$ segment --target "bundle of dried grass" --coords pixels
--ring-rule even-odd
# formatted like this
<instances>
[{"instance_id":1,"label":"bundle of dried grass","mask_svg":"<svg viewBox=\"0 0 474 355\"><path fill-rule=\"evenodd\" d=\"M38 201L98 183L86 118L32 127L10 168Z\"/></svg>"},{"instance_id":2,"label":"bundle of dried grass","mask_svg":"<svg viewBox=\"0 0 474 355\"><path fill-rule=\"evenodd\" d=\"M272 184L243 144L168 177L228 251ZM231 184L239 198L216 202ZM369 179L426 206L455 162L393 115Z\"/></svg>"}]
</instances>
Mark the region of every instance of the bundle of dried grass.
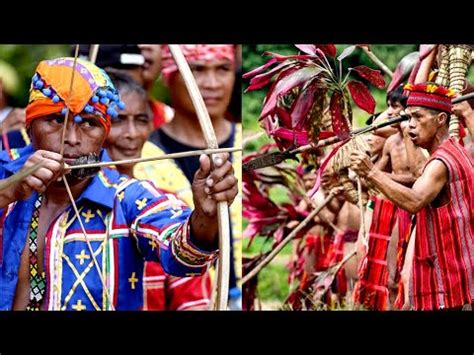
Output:
<instances>
[{"instance_id":1,"label":"bundle of dried grass","mask_svg":"<svg viewBox=\"0 0 474 355\"><path fill-rule=\"evenodd\" d=\"M343 146L338 151L329 161L329 165L331 168L339 178L339 182L345 189L344 193L347 200L352 203L357 204L359 201L357 189L354 181L349 178L350 156L353 151L358 150L364 152L368 152L370 149L364 138L360 136L356 136ZM367 201L363 201L364 206Z\"/></svg>"},{"instance_id":2,"label":"bundle of dried grass","mask_svg":"<svg viewBox=\"0 0 474 355\"><path fill-rule=\"evenodd\" d=\"M473 53L474 46L472 45L454 44L456 45L440 45L438 59L438 64L439 68L436 80L436 83L451 88L459 93L463 91L466 85L466 77L473 57ZM459 120L455 115L451 115L449 126L449 132L451 137L458 139L459 137Z\"/></svg>"}]
</instances>

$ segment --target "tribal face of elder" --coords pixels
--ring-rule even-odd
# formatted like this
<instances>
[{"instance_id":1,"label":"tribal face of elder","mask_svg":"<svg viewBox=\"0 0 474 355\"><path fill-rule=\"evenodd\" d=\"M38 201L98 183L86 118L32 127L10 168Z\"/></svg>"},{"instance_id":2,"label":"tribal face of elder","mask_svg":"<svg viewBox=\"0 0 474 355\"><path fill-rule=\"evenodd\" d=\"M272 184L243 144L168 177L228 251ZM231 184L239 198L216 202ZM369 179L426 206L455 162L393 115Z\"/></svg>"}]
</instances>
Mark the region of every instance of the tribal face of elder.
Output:
<instances>
[{"instance_id":1,"label":"tribal face of elder","mask_svg":"<svg viewBox=\"0 0 474 355\"><path fill-rule=\"evenodd\" d=\"M410 118L409 123L403 134L408 136L415 145L427 149L430 155L422 174L415 182L411 189L392 180L375 167L367 156L361 152L355 152L351 155L352 169L359 175L367 178L389 199L398 206L416 215L416 229L415 246L410 286L410 303L415 310L460 309L469 308L474 298L474 162L465 148L450 136L448 130L454 91L431 83L404 86L409 92L406 112Z\"/></svg>"},{"instance_id":2,"label":"tribal face of elder","mask_svg":"<svg viewBox=\"0 0 474 355\"><path fill-rule=\"evenodd\" d=\"M9 188L0 192L0 254L1 310L140 310L143 305L143 269L145 261L160 261L166 273L177 276L190 276L202 274L217 256L218 238L217 203L221 201L232 203L237 193L237 181L227 154L215 154L212 169L209 157L200 156L200 167L194 177L192 188L195 207L193 211L175 197L156 190L151 183L127 177L108 167L76 173L70 167L81 157L95 157L100 160L103 155L102 146L111 126L111 121L124 106L117 91L104 71L87 61L78 59L74 67L74 57L41 61L32 80L29 103L26 110L26 124L32 144L24 148L5 152L0 155L0 178L4 179L39 162L43 163L42 167ZM79 219L74 210L67 192L63 174L66 178L79 212ZM68 114L62 156L61 153L62 137L66 114ZM73 67L75 72L71 85Z\"/></svg>"}]
</instances>

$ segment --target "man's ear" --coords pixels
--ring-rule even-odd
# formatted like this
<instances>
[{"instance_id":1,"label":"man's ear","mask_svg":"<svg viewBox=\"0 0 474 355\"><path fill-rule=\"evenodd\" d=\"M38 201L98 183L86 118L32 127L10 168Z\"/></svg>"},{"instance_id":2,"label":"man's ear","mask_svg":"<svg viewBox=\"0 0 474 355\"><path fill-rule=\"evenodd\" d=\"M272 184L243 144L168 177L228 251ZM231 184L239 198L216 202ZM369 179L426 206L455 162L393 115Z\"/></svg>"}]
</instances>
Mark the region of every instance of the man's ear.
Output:
<instances>
[{"instance_id":1,"label":"man's ear","mask_svg":"<svg viewBox=\"0 0 474 355\"><path fill-rule=\"evenodd\" d=\"M35 124L35 120L33 120L27 128L25 126L26 133L30 141L30 143L36 150L36 147L34 145L33 138L33 134L32 129L33 131L33 125Z\"/></svg>"},{"instance_id":2,"label":"man's ear","mask_svg":"<svg viewBox=\"0 0 474 355\"><path fill-rule=\"evenodd\" d=\"M445 125L448 119L448 114L445 112L440 112L437 117L437 121L439 125L440 126L441 126Z\"/></svg>"},{"instance_id":3,"label":"man's ear","mask_svg":"<svg viewBox=\"0 0 474 355\"><path fill-rule=\"evenodd\" d=\"M31 122L29 126L26 128L25 129L28 136L31 142L32 140L32 126L33 122Z\"/></svg>"}]
</instances>

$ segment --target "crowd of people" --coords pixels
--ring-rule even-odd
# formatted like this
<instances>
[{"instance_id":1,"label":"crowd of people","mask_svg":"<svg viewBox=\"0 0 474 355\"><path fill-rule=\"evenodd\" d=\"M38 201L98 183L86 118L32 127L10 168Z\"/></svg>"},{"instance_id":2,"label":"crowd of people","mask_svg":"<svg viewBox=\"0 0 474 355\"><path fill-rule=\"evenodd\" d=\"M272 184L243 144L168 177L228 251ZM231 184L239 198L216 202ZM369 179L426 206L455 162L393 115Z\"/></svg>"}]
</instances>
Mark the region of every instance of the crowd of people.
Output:
<instances>
[{"instance_id":1,"label":"crowd of people","mask_svg":"<svg viewBox=\"0 0 474 355\"><path fill-rule=\"evenodd\" d=\"M113 162L205 149L206 143L193 102L168 45L100 45L93 64L89 59L92 55L92 45L76 46L59 58L45 58L34 65L27 107L15 107L10 99L19 84L13 63L0 62L0 180L12 182L0 191L0 310L211 310L216 290L216 262L218 254L217 202L229 203L231 250L228 309L241 310L242 208L241 184L242 158L240 152L215 154L212 162L207 155L113 165ZM474 102L451 103L460 94L436 82L436 72L431 72L439 47L435 46L428 55L410 54L400 61L405 74L394 78L386 93L386 109L371 116L365 124L374 125L404 115L407 119L365 134L365 143L352 149L346 175L330 164L322 166L333 147L316 150L319 155L297 172L309 193L320 178L321 184L311 201L303 198L293 211L304 215L331 196L294 249L296 256L293 275L298 279L298 287L286 301L292 309L329 308L346 305L369 310L472 310L474 295ZM240 45L180 45L190 66L211 119L220 148L242 147L240 68L242 62ZM169 98L160 101L154 96L157 80L165 87ZM450 134L450 120L460 119L459 135ZM474 91L469 81L461 94ZM73 167L80 162L92 165L79 169ZM105 167L93 167L96 162L109 162ZM332 280L329 273L340 264ZM295 229L298 223L285 226L287 230Z\"/></svg>"},{"instance_id":2,"label":"crowd of people","mask_svg":"<svg viewBox=\"0 0 474 355\"><path fill-rule=\"evenodd\" d=\"M313 227L305 234L294 265L300 283L287 302L292 309L312 309L343 308L375 310L471 310L474 298L474 211L473 207L474 167L473 153L474 129L474 112L471 100L453 104L452 100L458 95L470 92L471 84L467 83L465 91L459 93L434 82L436 73L432 71L437 50L436 46L430 55L419 59L418 53L410 53L406 76L397 78L386 95L387 109L370 117L366 124L374 125L405 114L407 120L378 129L365 136L369 150L353 149L350 156L351 186L342 185L338 172L327 166L322 175L321 186L313 200L319 205L335 187L338 195L313 219ZM317 291L326 288L329 278L322 277L347 256L347 260L336 274L327 291L322 294ZM309 181L308 190L313 186L319 166L312 166L302 174L303 180ZM457 138L450 135L449 124L453 114L460 120L460 133ZM350 193L358 190L357 179L360 179L362 204ZM414 82L408 83L408 76L419 61Z\"/></svg>"},{"instance_id":3,"label":"crowd of people","mask_svg":"<svg viewBox=\"0 0 474 355\"><path fill-rule=\"evenodd\" d=\"M240 157L238 153L224 153L214 156L213 169L207 155L184 158L75 170L67 169L82 157L88 162L110 162L127 159L156 157L163 154L205 149L206 145L193 104L167 45L100 45L94 65L89 61L91 46L82 44L75 59L76 46L62 58L44 58L33 73L27 108L11 107L8 99L15 71L11 64L0 67L0 76L7 78L0 89L0 116L2 123L2 144L0 178L6 179L38 163L44 164L31 174L1 192L0 219L1 238L0 263L2 289L0 310L211 310L216 276L214 268L218 254L217 237L217 202L228 201L231 214L231 268L229 284L229 309L241 309L241 293L238 283L240 264L241 213L239 185ZM240 65L240 51L237 45L200 45L180 45L191 68L209 113L220 147L241 147L240 107L236 108L235 91L241 95L235 79ZM166 104L152 96L156 80L163 81L171 100ZM68 191L77 205L78 213L74 212Z\"/></svg>"}]
</instances>

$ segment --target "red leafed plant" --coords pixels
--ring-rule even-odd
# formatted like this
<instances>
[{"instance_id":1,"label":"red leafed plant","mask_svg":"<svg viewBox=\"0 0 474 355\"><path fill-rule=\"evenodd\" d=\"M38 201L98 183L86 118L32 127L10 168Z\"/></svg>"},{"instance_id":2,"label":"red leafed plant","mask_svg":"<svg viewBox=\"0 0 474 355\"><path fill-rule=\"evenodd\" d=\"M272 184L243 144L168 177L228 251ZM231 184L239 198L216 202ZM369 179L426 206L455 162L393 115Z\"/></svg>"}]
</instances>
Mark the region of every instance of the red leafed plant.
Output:
<instances>
[{"instance_id":1,"label":"red leafed plant","mask_svg":"<svg viewBox=\"0 0 474 355\"><path fill-rule=\"evenodd\" d=\"M246 247L250 247L255 237L264 238L271 242L271 249L275 248L292 230L295 222L300 222L310 213L301 206L301 201L307 198L303 179L304 167L311 161L304 161L298 165L284 163L262 169L243 171L242 175L243 185L243 216L249 221L243 236L250 239ZM244 298L243 309L252 311L257 293L257 275L244 285ZM251 270L270 252L262 252L244 260L243 267L243 275L247 274ZM289 202L276 202L271 193L271 189L277 186L284 188ZM276 144L268 144L261 147L258 152L244 156L243 163L253 159L255 155L268 153L276 148ZM289 281L301 275L301 262L287 264L290 274ZM299 232L295 239L301 239L314 224L310 223ZM299 254L295 260L302 260ZM302 249L298 248L301 254Z\"/></svg>"},{"instance_id":2,"label":"red leafed plant","mask_svg":"<svg viewBox=\"0 0 474 355\"><path fill-rule=\"evenodd\" d=\"M249 223L243 233L244 237L250 238L249 245L250 246L255 236L261 236L272 237L277 245L284 237L285 232L285 227L291 220L300 220L304 219L304 215L294 207L298 204L304 194L304 185L301 178L296 171L294 167L282 163L281 165L261 170L244 171L242 176L243 186L243 211L242 215L247 219ZM278 185L285 188L292 203L277 203L272 200L270 196L270 189ZM261 147L258 154L266 153L276 146L270 144ZM258 153L255 153L244 156L243 163L248 161L255 157Z\"/></svg>"},{"instance_id":3,"label":"red leafed plant","mask_svg":"<svg viewBox=\"0 0 474 355\"><path fill-rule=\"evenodd\" d=\"M273 137L280 149L306 144L310 142L316 143L320 137L321 122L324 114L329 109L334 133L342 138L348 137L352 122L351 97L355 104L372 115L375 109L375 101L366 85L359 81L352 79L352 74L362 78L372 85L382 89L386 85L381 72L361 65L354 68L350 68L344 74L342 61L353 52L357 45L350 46L344 49L340 55L336 57L336 49L334 45L301 44L294 46L304 54L284 56L275 53L265 52L271 58L266 64L243 75L244 79L250 79L250 84L246 91L256 90L271 84L266 96L260 118L263 127L269 135Z\"/></svg>"}]
</instances>

